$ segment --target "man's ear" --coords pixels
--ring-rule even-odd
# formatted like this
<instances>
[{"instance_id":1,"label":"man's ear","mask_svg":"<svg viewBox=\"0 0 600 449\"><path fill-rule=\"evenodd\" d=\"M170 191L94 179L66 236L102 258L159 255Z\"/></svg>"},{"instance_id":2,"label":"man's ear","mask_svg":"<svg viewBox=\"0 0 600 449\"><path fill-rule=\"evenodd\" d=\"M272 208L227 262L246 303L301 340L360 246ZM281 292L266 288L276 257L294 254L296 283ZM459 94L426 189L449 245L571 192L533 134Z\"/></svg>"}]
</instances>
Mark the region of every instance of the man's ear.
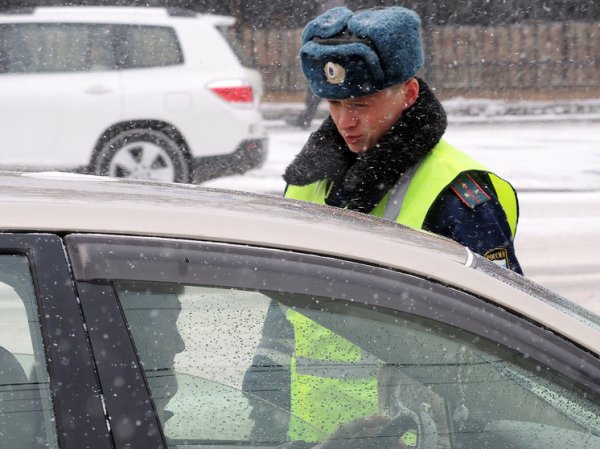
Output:
<instances>
[{"instance_id":1,"label":"man's ear","mask_svg":"<svg viewBox=\"0 0 600 449\"><path fill-rule=\"evenodd\" d=\"M417 99L419 90L419 86L418 82L416 78L412 78L405 82L404 91L404 101L403 110L407 109L413 105Z\"/></svg>"}]
</instances>

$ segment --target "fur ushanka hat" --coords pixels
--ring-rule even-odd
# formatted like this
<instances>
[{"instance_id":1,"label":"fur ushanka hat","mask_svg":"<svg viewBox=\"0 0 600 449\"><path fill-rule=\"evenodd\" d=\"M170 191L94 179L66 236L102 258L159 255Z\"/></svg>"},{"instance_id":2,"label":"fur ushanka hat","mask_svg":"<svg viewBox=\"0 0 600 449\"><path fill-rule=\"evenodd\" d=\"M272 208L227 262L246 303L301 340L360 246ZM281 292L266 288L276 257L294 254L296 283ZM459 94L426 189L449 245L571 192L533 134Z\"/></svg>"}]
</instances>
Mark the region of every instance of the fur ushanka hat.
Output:
<instances>
[{"instance_id":1,"label":"fur ushanka hat","mask_svg":"<svg viewBox=\"0 0 600 449\"><path fill-rule=\"evenodd\" d=\"M345 7L338 7L330 10L308 23L303 32L300 54L302 70L314 94L318 97L337 100L365 96L404 82L413 77L423 65L424 59L420 31L420 17L413 11L400 7L393 7L361 11L355 14Z\"/></svg>"}]
</instances>

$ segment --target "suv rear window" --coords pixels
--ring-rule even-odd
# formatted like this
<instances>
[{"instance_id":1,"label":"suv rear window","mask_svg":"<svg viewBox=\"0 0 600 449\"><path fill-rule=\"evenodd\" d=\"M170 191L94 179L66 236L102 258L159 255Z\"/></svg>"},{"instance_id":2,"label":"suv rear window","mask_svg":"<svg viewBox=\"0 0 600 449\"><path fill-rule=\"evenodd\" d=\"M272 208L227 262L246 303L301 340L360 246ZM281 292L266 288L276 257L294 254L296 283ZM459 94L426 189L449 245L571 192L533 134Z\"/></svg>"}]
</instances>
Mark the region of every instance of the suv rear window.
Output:
<instances>
[{"instance_id":1,"label":"suv rear window","mask_svg":"<svg viewBox=\"0 0 600 449\"><path fill-rule=\"evenodd\" d=\"M34 73L109 70L175 65L183 63L183 57L174 30L168 27L118 25L42 23L38 24L18 24L0 25L0 73Z\"/></svg>"},{"instance_id":2,"label":"suv rear window","mask_svg":"<svg viewBox=\"0 0 600 449\"><path fill-rule=\"evenodd\" d=\"M115 26L121 56L119 64L121 68L138 68L162 66L175 65L183 63L183 58L177 38L173 29L168 27L150 26Z\"/></svg>"}]
</instances>

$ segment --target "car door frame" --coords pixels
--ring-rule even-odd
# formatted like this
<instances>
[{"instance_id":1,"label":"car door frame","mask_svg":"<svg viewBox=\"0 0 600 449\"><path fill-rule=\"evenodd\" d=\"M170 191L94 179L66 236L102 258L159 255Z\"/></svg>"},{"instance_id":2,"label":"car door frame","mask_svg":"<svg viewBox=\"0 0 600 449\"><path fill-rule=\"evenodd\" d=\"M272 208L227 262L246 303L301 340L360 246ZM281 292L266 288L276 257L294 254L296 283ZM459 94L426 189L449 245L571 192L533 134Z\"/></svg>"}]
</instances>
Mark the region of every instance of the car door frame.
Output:
<instances>
[{"instance_id":1,"label":"car door frame","mask_svg":"<svg viewBox=\"0 0 600 449\"><path fill-rule=\"evenodd\" d=\"M349 302L364 308L406 313L464 330L525 357L531 362L550 368L596 399L600 398L600 358L561 336L495 304L467 293L433 281L386 268L348 260L284 250L228 243L149 237L90 234L71 234L65 237L66 247L89 332L90 341L95 357L116 447L168 447L168 442L158 418L147 382L113 284L114 280L182 283L182 284L294 293ZM419 301L412 300L416 291L427 292ZM413 293L401 294L413 288ZM122 377L118 385L113 380ZM373 295L374 287L380 295Z\"/></svg>"},{"instance_id":2,"label":"car door frame","mask_svg":"<svg viewBox=\"0 0 600 449\"><path fill-rule=\"evenodd\" d=\"M145 375L141 365L123 313L111 280L88 282L76 281L76 286L81 298L81 303L103 393L115 447L143 447L166 448L168 445L161 428Z\"/></svg>"},{"instance_id":3,"label":"car door frame","mask_svg":"<svg viewBox=\"0 0 600 449\"><path fill-rule=\"evenodd\" d=\"M100 449L109 449L113 447L106 417L106 410L82 316L78 297L66 258L62 238L53 234L18 234L0 233L0 254L22 255L26 257L29 264L37 301L37 306L41 327L48 372L59 447L67 449L77 449L83 447L92 447Z\"/></svg>"},{"instance_id":4,"label":"car door frame","mask_svg":"<svg viewBox=\"0 0 600 449\"><path fill-rule=\"evenodd\" d=\"M347 260L268 248L254 247L236 244L161 238L71 234L65 240L85 313L88 301L85 286L96 285L95 294L100 298L115 293L110 284L111 280L170 282L194 285L279 291L335 298L346 301L362 302L366 307L385 308L425 318L462 329L506 348L552 369L582 386L595 396L600 397L600 358L562 336L497 305L467 293L436 282L385 268ZM432 292L424 301L403 301L400 288L411 288ZM373 279L378 279L380 289L388 295L373 295ZM102 255L94 255L93 245L106 245ZM81 253L82 244L88 246L85 255ZM158 260L161 264L159 270L153 264ZM93 347L95 337L89 332Z\"/></svg>"}]
</instances>

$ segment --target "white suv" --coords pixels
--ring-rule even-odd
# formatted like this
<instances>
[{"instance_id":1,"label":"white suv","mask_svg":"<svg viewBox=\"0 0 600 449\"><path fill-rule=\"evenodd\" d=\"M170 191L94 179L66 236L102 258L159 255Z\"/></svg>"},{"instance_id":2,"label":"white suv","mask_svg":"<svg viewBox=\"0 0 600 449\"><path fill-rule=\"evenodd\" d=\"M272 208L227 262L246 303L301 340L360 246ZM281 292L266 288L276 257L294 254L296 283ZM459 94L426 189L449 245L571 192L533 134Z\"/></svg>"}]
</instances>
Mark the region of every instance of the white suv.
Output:
<instances>
[{"instance_id":1,"label":"white suv","mask_svg":"<svg viewBox=\"0 0 600 449\"><path fill-rule=\"evenodd\" d=\"M246 68L240 63L228 41L227 28L235 22L231 17L198 14L187 11L157 8L93 7L51 7L20 10L0 15L0 167L33 170L49 168L81 171L112 176L180 182L199 182L225 174L240 173L261 164L266 154L266 139L258 106L263 83L256 71Z\"/></svg>"}]
</instances>

